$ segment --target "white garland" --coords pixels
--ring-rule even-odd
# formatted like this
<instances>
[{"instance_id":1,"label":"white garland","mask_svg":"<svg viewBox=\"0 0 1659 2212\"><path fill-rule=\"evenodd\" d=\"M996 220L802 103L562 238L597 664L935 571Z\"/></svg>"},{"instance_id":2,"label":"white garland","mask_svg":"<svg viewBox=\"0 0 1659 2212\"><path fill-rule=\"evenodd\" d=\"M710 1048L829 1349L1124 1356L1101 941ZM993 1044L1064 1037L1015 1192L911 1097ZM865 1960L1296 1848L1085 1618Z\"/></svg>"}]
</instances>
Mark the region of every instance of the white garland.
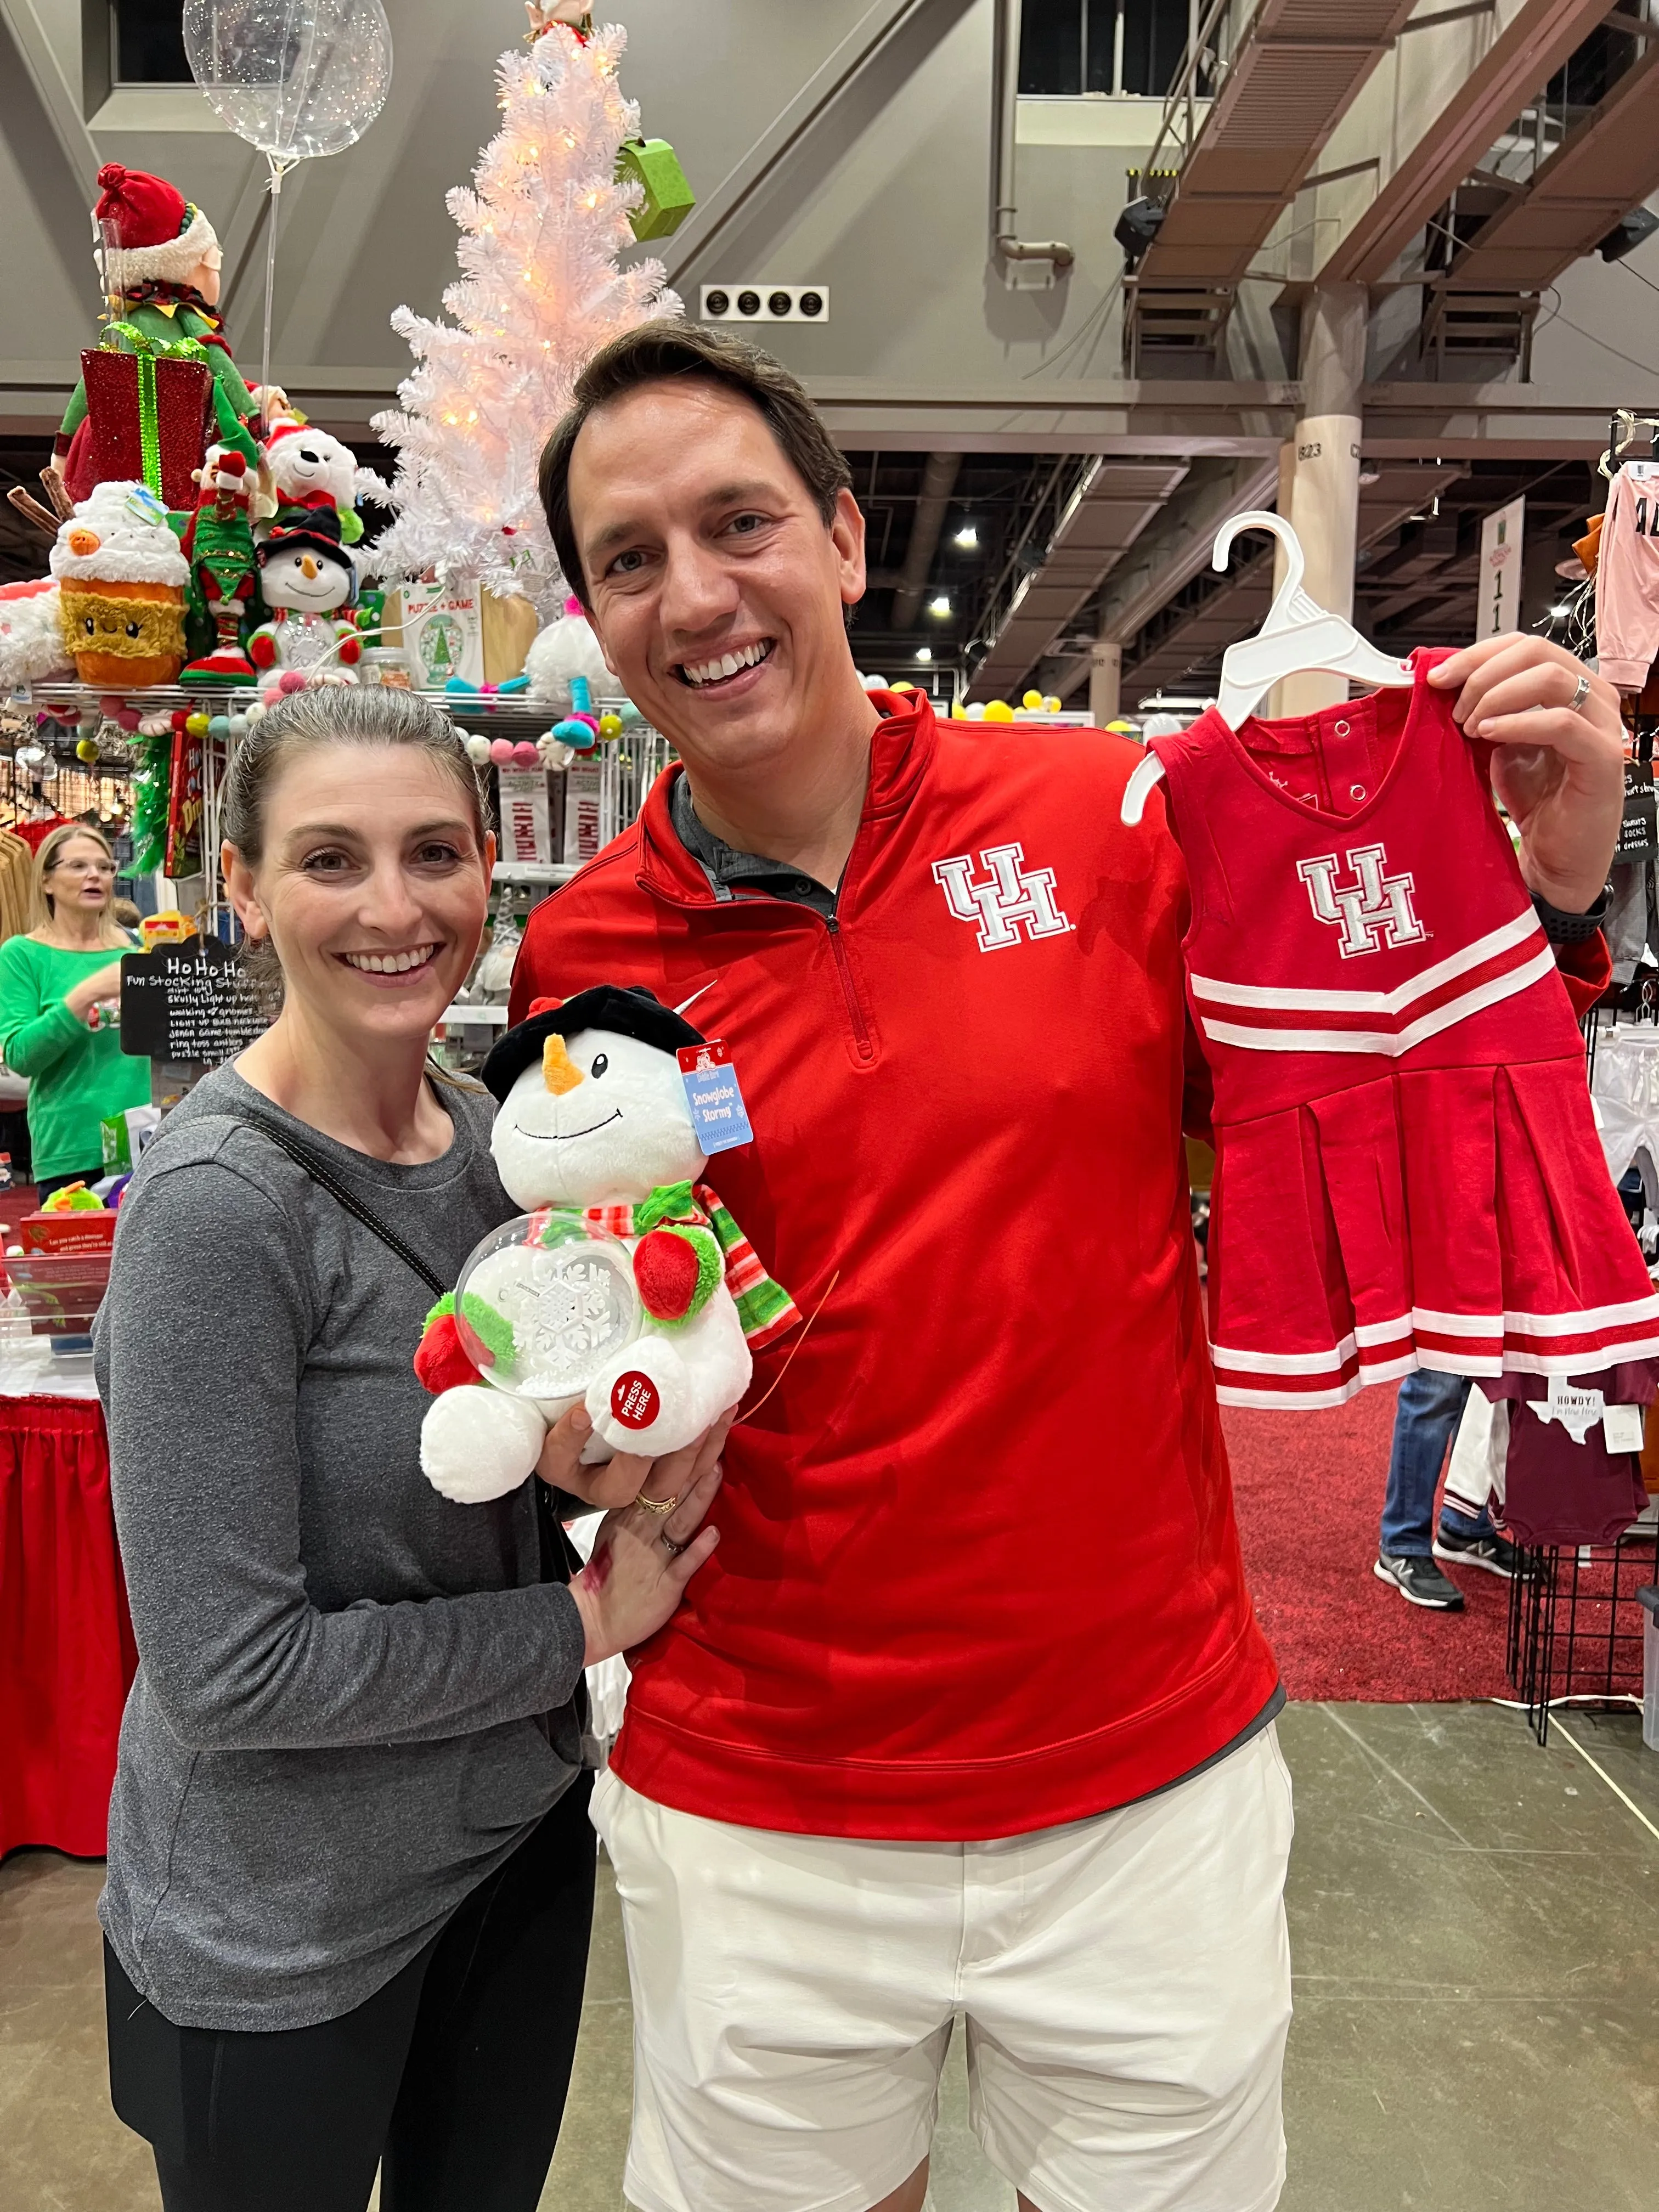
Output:
<instances>
[{"instance_id":1,"label":"white garland","mask_svg":"<svg viewBox=\"0 0 1659 2212\"><path fill-rule=\"evenodd\" d=\"M472 189L453 188L446 202L462 234L457 250L462 274L442 295L451 322L425 319L400 306L391 319L417 362L398 389L399 407L374 417L375 433L401 454L391 495L397 517L367 556L380 575L476 575L493 592L528 595L544 608L564 590L536 493L536 465L544 441L565 410L581 366L602 344L645 320L684 312L655 258L621 269L617 256L634 241L627 212L641 199L640 187L614 181L618 148L640 131L637 106L622 96L617 73L627 33L617 25L595 31L585 44L570 28L555 23L529 47L504 53L495 69L502 127L478 159Z\"/></svg>"}]
</instances>

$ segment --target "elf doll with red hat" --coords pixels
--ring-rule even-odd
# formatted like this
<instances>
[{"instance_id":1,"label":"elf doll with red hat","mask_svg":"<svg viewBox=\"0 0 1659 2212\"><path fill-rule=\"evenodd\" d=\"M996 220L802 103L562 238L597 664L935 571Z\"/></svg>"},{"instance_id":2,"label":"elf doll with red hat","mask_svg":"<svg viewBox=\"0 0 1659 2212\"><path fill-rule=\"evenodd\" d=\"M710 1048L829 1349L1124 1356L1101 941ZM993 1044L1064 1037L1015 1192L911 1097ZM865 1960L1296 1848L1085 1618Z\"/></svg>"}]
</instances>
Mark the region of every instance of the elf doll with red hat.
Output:
<instances>
[{"instance_id":1,"label":"elf doll with red hat","mask_svg":"<svg viewBox=\"0 0 1659 2212\"><path fill-rule=\"evenodd\" d=\"M192 572L192 623L211 631L197 641L206 647L181 673L186 685L245 685L255 681L255 670L243 647L243 631L256 596L255 551L252 526L255 474L241 451L216 441L209 447L201 468L193 473L201 490L197 507L180 538Z\"/></svg>"},{"instance_id":2,"label":"elf doll with red hat","mask_svg":"<svg viewBox=\"0 0 1659 2212\"><path fill-rule=\"evenodd\" d=\"M234 361L216 307L220 292L222 256L218 240L205 214L166 179L111 161L99 170L100 198L93 212L95 258L126 349L159 353L190 339L201 348L210 375L210 419L203 430L253 465L258 456L247 422L260 413L262 395L246 386ZM88 497L100 477L84 375L76 386L55 442L52 470L74 501ZM200 447L189 459L185 473L203 459ZM272 388L271 404L283 398Z\"/></svg>"}]
</instances>

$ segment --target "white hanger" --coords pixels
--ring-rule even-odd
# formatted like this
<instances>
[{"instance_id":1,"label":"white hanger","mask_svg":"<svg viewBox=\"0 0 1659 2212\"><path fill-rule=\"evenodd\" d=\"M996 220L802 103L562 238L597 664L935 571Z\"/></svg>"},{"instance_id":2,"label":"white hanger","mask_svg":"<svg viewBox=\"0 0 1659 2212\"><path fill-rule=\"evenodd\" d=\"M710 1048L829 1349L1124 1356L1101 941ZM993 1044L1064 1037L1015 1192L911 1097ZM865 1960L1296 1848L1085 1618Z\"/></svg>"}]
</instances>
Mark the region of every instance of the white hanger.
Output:
<instances>
[{"instance_id":1,"label":"white hanger","mask_svg":"<svg viewBox=\"0 0 1659 2212\"><path fill-rule=\"evenodd\" d=\"M1230 647L1224 656L1216 709L1231 728L1237 730L1274 685L1287 677L1312 669L1328 672L1380 687L1407 688L1415 681L1411 665L1383 655L1363 639L1347 619L1322 608L1302 587L1306 560L1295 530L1283 516L1264 510L1249 510L1224 522L1213 542L1212 567L1224 571L1234 538L1244 530L1264 529L1280 539L1286 550L1286 573L1260 632ZM1132 827L1141 820L1146 799L1164 772L1162 761L1151 752L1134 771L1125 791L1120 818Z\"/></svg>"}]
</instances>

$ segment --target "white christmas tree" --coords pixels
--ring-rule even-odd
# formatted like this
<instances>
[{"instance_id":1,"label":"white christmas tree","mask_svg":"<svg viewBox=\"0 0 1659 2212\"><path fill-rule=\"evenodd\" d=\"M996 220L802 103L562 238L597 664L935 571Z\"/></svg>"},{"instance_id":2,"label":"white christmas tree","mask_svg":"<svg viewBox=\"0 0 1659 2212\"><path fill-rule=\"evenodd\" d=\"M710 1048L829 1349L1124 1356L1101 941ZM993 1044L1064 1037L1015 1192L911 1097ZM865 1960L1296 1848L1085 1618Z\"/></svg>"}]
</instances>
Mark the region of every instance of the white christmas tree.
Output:
<instances>
[{"instance_id":1,"label":"white christmas tree","mask_svg":"<svg viewBox=\"0 0 1659 2212\"><path fill-rule=\"evenodd\" d=\"M536 463L544 441L568 404L575 376L599 347L641 321L684 312L655 258L620 266L618 253L634 242L627 212L641 202L641 186L615 181L618 148L640 132L637 105L623 97L617 74L627 33L613 25L586 36L556 21L528 46L501 56L496 71L502 127L478 159L472 189L453 188L446 201L462 233L457 251L462 274L442 295L451 322L427 319L400 307L391 319L417 362L398 389L399 406L374 418L375 432L400 453L391 498L397 515L373 550L371 563L382 576L476 576L492 592L527 594L545 609L561 589L556 559L536 494Z\"/></svg>"}]
</instances>

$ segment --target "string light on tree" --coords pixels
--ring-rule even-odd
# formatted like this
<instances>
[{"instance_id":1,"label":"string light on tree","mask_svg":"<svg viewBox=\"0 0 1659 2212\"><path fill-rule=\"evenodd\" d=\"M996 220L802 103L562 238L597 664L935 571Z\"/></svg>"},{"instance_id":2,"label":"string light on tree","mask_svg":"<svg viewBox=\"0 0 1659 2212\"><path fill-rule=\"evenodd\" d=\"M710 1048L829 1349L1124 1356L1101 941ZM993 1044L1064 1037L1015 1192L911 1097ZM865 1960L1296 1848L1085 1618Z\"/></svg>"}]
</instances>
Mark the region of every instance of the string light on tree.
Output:
<instances>
[{"instance_id":1,"label":"string light on tree","mask_svg":"<svg viewBox=\"0 0 1659 2212\"><path fill-rule=\"evenodd\" d=\"M629 215L645 198L638 182L617 182L619 149L639 135L638 106L623 96L617 74L627 33L614 26L586 34L548 10L534 10L535 43L502 56L496 68L501 129L479 156L472 187L451 190L447 204L459 228L459 276L442 295L447 320L428 319L400 307L392 319L416 359L398 392L399 406L374 418L376 433L400 453L392 498L397 517L374 548L374 564L383 575L473 575L494 592L525 592L541 603L564 591L535 490L539 446L568 405L575 376L597 348L646 319L684 312L654 258L621 267L618 255L635 240Z\"/></svg>"}]
</instances>

